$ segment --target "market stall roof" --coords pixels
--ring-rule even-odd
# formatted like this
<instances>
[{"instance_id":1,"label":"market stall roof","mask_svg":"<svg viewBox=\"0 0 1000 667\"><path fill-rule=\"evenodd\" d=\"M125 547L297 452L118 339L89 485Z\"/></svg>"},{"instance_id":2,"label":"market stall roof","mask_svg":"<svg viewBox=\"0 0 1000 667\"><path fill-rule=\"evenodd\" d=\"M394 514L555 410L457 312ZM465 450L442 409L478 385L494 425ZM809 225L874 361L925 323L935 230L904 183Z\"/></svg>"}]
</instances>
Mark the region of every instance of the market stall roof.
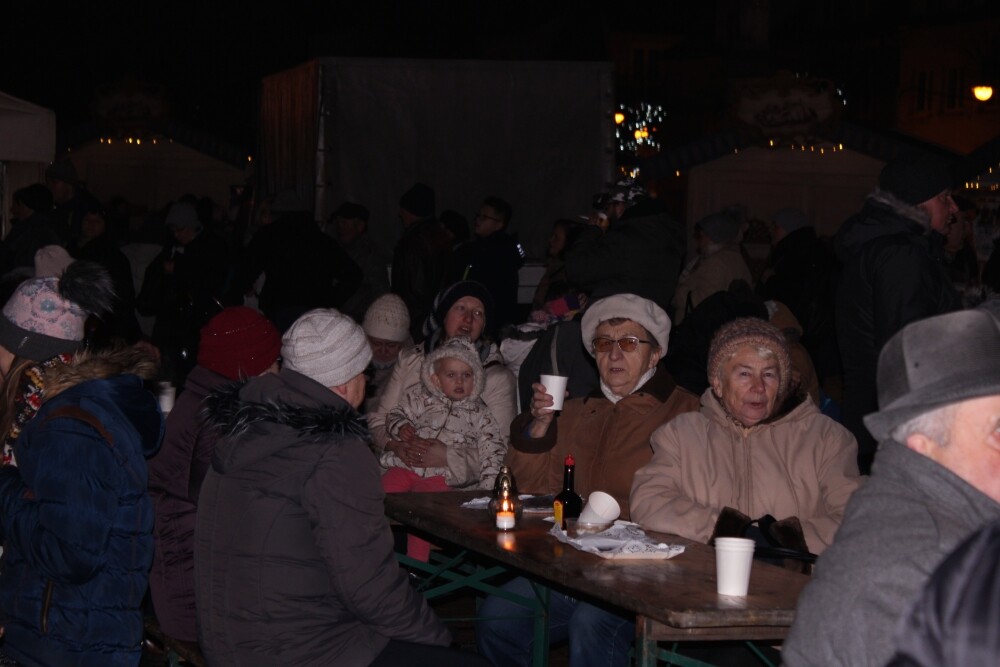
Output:
<instances>
[{"instance_id":1,"label":"market stall roof","mask_svg":"<svg viewBox=\"0 0 1000 667\"><path fill-rule=\"evenodd\" d=\"M53 111L7 94L0 92L0 161L16 161L49 163L54 158L56 139L56 119Z\"/></svg>"},{"instance_id":2,"label":"market stall roof","mask_svg":"<svg viewBox=\"0 0 1000 667\"><path fill-rule=\"evenodd\" d=\"M696 166L751 146L767 146L760 132L746 126L739 126L683 145L665 149L656 155L639 161L638 166L643 174L655 179L674 175L676 171L687 171ZM934 145L897 133L870 128L844 121L840 121L824 129L815 136L814 141L839 145L880 160L887 161L898 157L930 155L961 162L963 157Z\"/></svg>"}]
</instances>

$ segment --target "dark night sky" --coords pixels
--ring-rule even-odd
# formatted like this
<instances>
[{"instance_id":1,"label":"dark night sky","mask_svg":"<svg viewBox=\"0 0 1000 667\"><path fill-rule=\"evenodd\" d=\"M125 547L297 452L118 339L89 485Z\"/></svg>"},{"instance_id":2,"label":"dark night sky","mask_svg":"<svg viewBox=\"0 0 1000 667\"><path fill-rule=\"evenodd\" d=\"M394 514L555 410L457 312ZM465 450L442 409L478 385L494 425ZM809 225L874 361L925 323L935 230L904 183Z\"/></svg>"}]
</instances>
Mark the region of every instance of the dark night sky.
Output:
<instances>
[{"instance_id":1,"label":"dark night sky","mask_svg":"<svg viewBox=\"0 0 1000 667\"><path fill-rule=\"evenodd\" d=\"M499 7L473 2L452 3L376 2L330 3L284 3L281 8L251 9L249 4L203 2L199 5L176 3L152 10L143 3L81 3L59 10L49 3L32 3L33 7L6 8L0 31L0 91L55 110L61 131L88 120L96 86L117 84L130 75L145 83L165 86L171 117L245 146L253 139L257 87L262 76L293 66L319 55L570 59L607 59L606 29L629 19L626 15L581 15L578 3L523 3L526 9L517 12L509 3Z\"/></svg>"}]
</instances>

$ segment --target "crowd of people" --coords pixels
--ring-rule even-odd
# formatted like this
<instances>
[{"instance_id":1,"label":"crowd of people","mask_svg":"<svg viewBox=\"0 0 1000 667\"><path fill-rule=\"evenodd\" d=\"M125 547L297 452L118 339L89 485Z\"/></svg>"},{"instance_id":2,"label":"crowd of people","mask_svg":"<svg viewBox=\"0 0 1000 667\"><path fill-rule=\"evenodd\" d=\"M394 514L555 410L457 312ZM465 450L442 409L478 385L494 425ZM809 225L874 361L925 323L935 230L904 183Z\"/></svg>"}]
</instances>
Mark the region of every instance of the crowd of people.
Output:
<instances>
[{"instance_id":1,"label":"crowd of people","mask_svg":"<svg viewBox=\"0 0 1000 667\"><path fill-rule=\"evenodd\" d=\"M890 161L863 207L831 240L820 238L802 210L780 209L769 224L773 250L762 273L753 271L741 246L747 216L734 206L695 221L693 247L685 247L685 227L636 181L622 181L595 197L591 219L554 222L546 269L530 307L518 304L518 272L525 254L508 229L514 210L501 196L485 196L471 226L454 211L438 216L434 188L418 182L398 198L402 237L389 253L367 235L368 208L348 200L319 223L292 192L274 193L237 217L208 201L185 196L140 224L97 202L65 159L50 166L46 181L15 192L14 225L0 247L0 435L4 440L0 509L4 565L0 578L0 665L137 665L147 617L171 640L198 648L210 665L531 665L534 612L512 600L532 596L540 583L516 577L481 602L474 646L460 647L396 561L398 544L383 511L384 493L490 489L505 464L524 492L558 493L567 456L575 458L577 492L605 491L617 500L626 521L701 542L741 535L784 554L773 563L812 574L781 657L787 665L923 665L997 661L997 642L981 619L998 613L994 598L978 594L972 614L955 590L975 590L974 576L995 585L1000 493L1000 304L983 278L988 262L957 260L969 235L945 165L922 160ZM567 644L573 667L628 665L636 627L630 613L549 589L548 641ZM695 644L693 658L739 664L744 648ZM570 378L560 411L538 377L545 372ZM409 534L405 549L411 558L428 560L432 544ZM158 404L155 392L167 383L176 387L176 403Z\"/></svg>"}]
</instances>

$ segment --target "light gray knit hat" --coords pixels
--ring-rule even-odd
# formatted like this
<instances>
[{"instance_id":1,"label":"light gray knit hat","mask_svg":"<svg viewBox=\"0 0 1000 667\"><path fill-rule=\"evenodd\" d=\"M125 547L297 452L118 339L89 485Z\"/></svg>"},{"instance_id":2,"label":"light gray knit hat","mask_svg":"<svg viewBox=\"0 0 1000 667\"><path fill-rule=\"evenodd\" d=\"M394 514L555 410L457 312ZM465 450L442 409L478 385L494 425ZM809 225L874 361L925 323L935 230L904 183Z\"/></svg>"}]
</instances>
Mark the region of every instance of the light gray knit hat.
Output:
<instances>
[{"instance_id":1,"label":"light gray knit hat","mask_svg":"<svg viewBox=\"0 0 1000 667\"><path fill-rule=\"evenodd\" d=\"M304 314L295 321L283 336L281 352L284 367L313 379L327 388L343 385L364 371L373 355L362 327L349 317L334 309L315 309Z\"/></svg>"},{"instance_id":2,"label":"light gray knit hat","mask_svg":"<svg viewBox=\"0 0 1000 667\"><path fill-rule=\"evenodd\" d=\"M374 338L396 342L406 342L409 338L410 319L407 307L400 296L393 294L385 294L376 299L368 308L365 313L362 326L366 334Z\"/></svg>"}]
</instances>

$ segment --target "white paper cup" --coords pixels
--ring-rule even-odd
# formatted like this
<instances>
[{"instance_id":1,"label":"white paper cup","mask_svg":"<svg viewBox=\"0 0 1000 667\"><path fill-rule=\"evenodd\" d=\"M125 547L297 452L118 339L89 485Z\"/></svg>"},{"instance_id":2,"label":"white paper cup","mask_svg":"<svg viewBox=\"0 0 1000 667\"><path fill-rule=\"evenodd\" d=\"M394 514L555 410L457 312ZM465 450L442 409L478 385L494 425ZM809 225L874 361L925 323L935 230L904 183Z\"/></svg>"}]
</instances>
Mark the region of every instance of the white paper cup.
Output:
<instances>
[{"instance_id":1,"label":"white paper cup","mask_svg":"<svg viewBox=\"0 0 1000 667\"><path fill-rule=\"evenodd\" d=\"M583 523L594 524L606 524L614 522L620 515L620 507L615 498L605 492L597 491L593 491L590 495L579 517L579 521Z\"/></svg>"},{"instance_id":2,"label":"white paper cup","mask_svg":"<svg viewBox=\"0 0 1000 667\"><path fill-rule=\"evenodd\" d=\"M540 375L540 382L545 388L546 392L553 397L553 401L552 410L562 410L564 401L568 377L564 376L548 375Z\"/></svg>"},{"instance_id":3,"label":"white paper cup","mask_svg":"<svg viewBox=\"0 0 1000 667\"><path fill-rule=\"evenodd\" d=\"M170 384L166 382L160 382L158 388L158 401L161 411L166 415L171 411L174 405L176 394L176 389Z\"/></svg>"},{"instance_id":4,"label":"white paper cup","mask_svg":"<svg viewBox=\"0 0 1000 667\"><path fill-rule=\"evenodd\" d=\"M753 540L744 538L715 538L715 545L717 569L717 591L719 595L742 596L747 595L755 544Z\"/></svg>"}]
</instances>

